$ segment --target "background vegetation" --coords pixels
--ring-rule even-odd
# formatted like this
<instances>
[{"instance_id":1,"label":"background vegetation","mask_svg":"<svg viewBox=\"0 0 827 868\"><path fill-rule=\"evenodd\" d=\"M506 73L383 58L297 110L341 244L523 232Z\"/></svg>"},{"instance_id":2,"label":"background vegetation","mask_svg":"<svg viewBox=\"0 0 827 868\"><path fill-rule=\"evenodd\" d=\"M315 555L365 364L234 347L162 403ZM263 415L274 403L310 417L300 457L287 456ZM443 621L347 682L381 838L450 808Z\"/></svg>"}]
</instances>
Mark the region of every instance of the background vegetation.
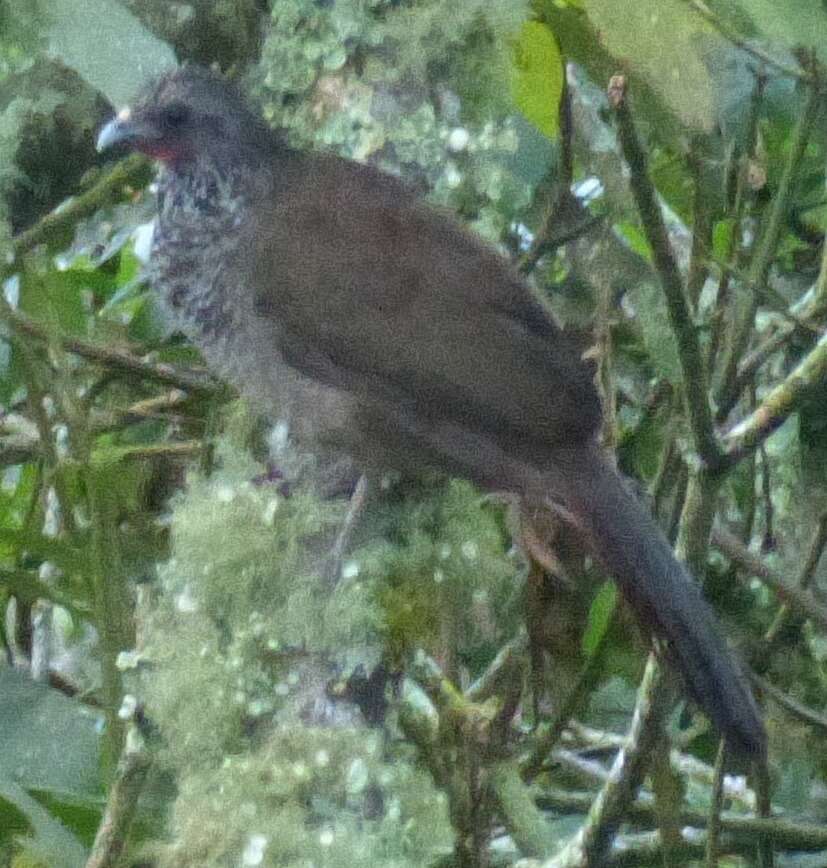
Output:
<instances>
[{"instance_id":1,"label":"background vegetation","mask_svg":"<svg viewBox=\"0 0 827 868\"><path fill-rule=\"evenodd\" d=\"M818 0L639 0L464 0L189 0L0 0L0 333L0 642L0 865L297 866L827 864L827 576L821 555L827 538L827 394L824 101L827 15ZM142 278L153 214L152 167L138 157L106 162L94 152L94 131L148 77L177 61L208 62L239 78L265 114L301 147L324 147L398 173L516 260L593 361L607 412L603 439L677 541L750 667L771 733L768 769L750 769L725 756L705 719L681 702L614 593L553 516L528 516L457 481L386 478L378 490L325 491L311 457L295 451L276 418L264 419L206 373L196 353L168 329Z\"/></svg>"}]
</instances>

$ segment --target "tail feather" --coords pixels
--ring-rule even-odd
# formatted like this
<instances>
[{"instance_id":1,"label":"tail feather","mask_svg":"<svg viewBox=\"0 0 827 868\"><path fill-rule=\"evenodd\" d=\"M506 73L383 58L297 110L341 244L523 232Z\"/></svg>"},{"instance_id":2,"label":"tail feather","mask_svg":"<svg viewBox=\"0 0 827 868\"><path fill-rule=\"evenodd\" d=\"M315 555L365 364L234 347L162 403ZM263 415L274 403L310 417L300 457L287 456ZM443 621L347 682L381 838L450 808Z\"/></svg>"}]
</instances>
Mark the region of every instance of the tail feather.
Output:
<instances>
[{"instance_id":1,"label":"tail feather","mask_svg":"<svg viewBox=\"0 0 827 868\"><path fill-rule=\"evenodd\" d=\"M670 656L685 682L688 691L726 737L732 748L743 754L760 757L766 751L766 736L762 720L743 671L725 642L717 619L693 578L676 559L666 538L648 513L627 490L618 475L594 452L580 449L563 452L557 461L552 488L584 532L594 553L614 579L642 622L661 638L667 640Z\"/></svg>"}]
</instances>

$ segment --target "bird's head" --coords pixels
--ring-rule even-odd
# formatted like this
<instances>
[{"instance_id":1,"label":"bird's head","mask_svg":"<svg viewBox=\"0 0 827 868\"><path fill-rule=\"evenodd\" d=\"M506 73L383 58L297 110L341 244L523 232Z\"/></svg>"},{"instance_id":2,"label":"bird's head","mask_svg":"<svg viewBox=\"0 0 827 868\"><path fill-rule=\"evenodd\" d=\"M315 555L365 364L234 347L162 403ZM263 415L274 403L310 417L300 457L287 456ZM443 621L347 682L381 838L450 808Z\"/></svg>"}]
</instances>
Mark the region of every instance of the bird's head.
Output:
<instances>
[{"instance_id":1,"label":"bird's head","mask_svg":"<svg viewBox=\"0 0 827 868\"><path fill-rule=\"evenodd\" d=\"M265 147L272 134L261 119L249 109L239 91L223 77L202 67L188 65L166 73L146 87L132 106L123 109L101 129L97 141L99 152L120 144L142 152L175 167L204 157L220 164L255 156L256 151Z\"/></svg>"}]
</instances>

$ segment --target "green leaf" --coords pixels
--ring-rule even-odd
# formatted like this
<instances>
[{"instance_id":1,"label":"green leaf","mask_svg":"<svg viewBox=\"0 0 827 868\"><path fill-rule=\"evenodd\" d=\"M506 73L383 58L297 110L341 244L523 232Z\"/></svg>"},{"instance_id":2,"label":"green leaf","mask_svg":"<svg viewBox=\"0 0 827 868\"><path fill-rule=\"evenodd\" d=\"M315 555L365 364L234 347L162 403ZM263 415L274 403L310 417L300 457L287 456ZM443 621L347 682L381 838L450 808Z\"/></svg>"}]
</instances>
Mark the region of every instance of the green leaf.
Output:
<instances>
[{"instance_id":1,"label":"green leaf","mask_svg":"<svg viewBox=\"0 0 827 868\"><path fill-rule=\"evenodd\" d=\"M56 334L87 335L90 321L90 312L83 299L83 292L87 286L78 273L71 274L67 279L64 273L52 270L40 275L30 269L24 273L21 283L20 308Z\"/></svg>"},{"instance_id":2,"label":"green leaf","mask_svg":"<svg viewBox=\"0 0 827 868\"><path fill-rule=\"evenodd\" d=\"M60 539L45 536L37 532L29 532L25 530L8 528L0 526L0 547L5 546L17 553L26 552L36 558L51 561L67 574L83 574L89 567L88 553Z\"/></svg>"},{"instance_id":3,"label":"green leaf","mask_svg":"<svg viewBox=\"0 0 827 868\"><path fill-rule=\"evenodd\" d=\"M20 838L18 841L24 852L40 864L65 868L82 868L86 864L87 852L79 840L56 818L18 784L0 775L0 800L9 804L27 819L33 837Z\"/></svg>"},{"instance_id":4,"label":"green leaf","mask_svg":"<svg viewBox=\"0 0 827 868\"><path fill-rule=\"evenodd\" d=\"M674 337L671 327L663 294L659 286L649 282L644 282L629 292L627 296L634 310L642 331L644 343L650 362L658 373L674 384L682 382L682 373Z\"/></svg>"},{"instance_id":5,"label":"green leaf","mask_svg":"<svg viewBox=\"0 0 827 868\"><path fill-rule=\"evenodd\" d=\"M112 0L44 0L43 6L51 21L48 35L50 52L74 69L94 87L104 93L114 105L122 105L128 102L145 79L175 65L174 53L169 45L156 37L122 5Z\"/></svg>"},{"instance_id":6,"label":"green leaf","mask_svg":"<svg viewBox=\"0 0 827 868\"><path fill-rule=\"evenodd\" d=\"M32 680L14 669L3 667L0 671L0 695L4 696L0 709L0 780L13 781L26 789L67 795L81 801L98 801L102 795L99 774L99 732L102 721L100 714L44 684Z\"/></svg>"},{"instance_id":7,"label":"green leaf","mask_svg":"<svg viewBox=\"0 0 827 868\"><path fill-rule=\"evenodd\" d=\"M100 816L103 796L99 774L99 748L101 715L85 706L11 668L2 668L0 672L0 695L4 696L0 709L0 825L21 834L18 840L24 851L40 864L68 868L85 865L86 853L84 846L70 829L80 829L87 841L95 818ZM21 820L25 820L30 834L23 838Z\"/></svg>"},{"instance_id":8,"label":"green leaf","mask_svg":"<svg viewBox=\"0 0 827 868\"><path fill-rule=\"evenodd\" d=\"M21 528L25 519L29 512L39 477L38 469L32 462L19 466L18 470L7 470L4 475L3 485L0 489L0 527L7 528ZM20 431L26 432L30 423L19 416L21 420ZM7 422L15 417L7 416Z\"/></svg>"},{"instance_id":9,"label":"green leaf","mask_svg":"<svg viewBox=\"0 0 827 868\"><path fill-rule=\"evenodd\" d=\"M733 239L733 234L735 230L735 222L734 218L726 218L715 223L713 230L713 253L716 259L725 263L731 254Z\"/></svg>"},{"instance_id":10,"label":"green leaf","mask_svg":"<svg viewBox=\"0 0 827 868\"><path fill-rule=\"evenodd\" d=\"M105 299L115 291L115 284L111 276L102 270L90 269L82 266L74 267L59 273L59 278L66 290L71 290L72 294L80 297L82 293L91 293L98 299Z\"/></svg>"},{"instance_id":11,"label":"green leaf","mask_svg":"<svg viewBox=\"0 0 827 868\"><path fill-rule=\"evenodd\" d=\"M813 49L823 64L827 59L827 17L822 0L787 0L783 3L779 3L774 0L740 0L739 5L745 14L752 19L752 23L762 36L778 43L789 50L802 49Z\"/></svg>"},{"instance_id":12,"label":"green leaf","mask_svg":"<svg viewBox=\"0 0 827 868\"><path fill-rule=\"evenodd\" d=\"M133 300L127 334L128 338L132 341L148 344L156 344L161 342L169 331L168 323L164 320L158 299L149 293L144 292Z\"/></svg>"},{"instance_id":13,"label":"green leaf","mask_svg":"<svg viewBox=\"0 0 827 868\"><path fill-rule=\"evenodd\" d=\"M615 609L617 596L616 586L611 582L606 582L602 586L594 599L590 608L587 627L583 637L582 644L584 653L589 659L595 654L610 626Z\"/></svg>"},{"instance_id":14,"label":"green leaf","mask_svg":"<svg viewBox=\"0 0 827 868\"><path fill-rule=\"evenodd\" d=\"M680 120L691 129L709 131L715 123L715 88L705 60L712 45L719 41L706 23L682 0L636 0L630 3L620 3L615 0L587 0L586 5L589 17L604 46L622 67L640 76Z\"/></svg>"},{"instance_id":15,"label":"green leaf","mask_svg":"<svg viewBox=\"0 0 827 868\"><path fill-rule=\"evenodd\" d=\"M634 223L628 222L622 222L617 224L618 231L620 232L632 251L647 261L651 263L653 258L651 248L641 227Z\"/></svg>"},{"instance_id":16,"label":"green leaf","mask_svg":"<svg viewBox=\"0 0 827 868\"><path fill-rule=\"evenodd\" d=\"M125 245L121 250L116 278L116 284L120 287L127 285L138 279L140 273L141 263L134 251L132 245Z\"/></svg>"},{"instance_id":17,"label":"green leaf","mask_svg":"<svg viewBox=\"0 0 827 868\"><path fill-rule=\"evenodd\" d=\"M557 135L559 126L559 106L563 91L564 79L564 66L555 36L543 23L529 20L523 27L514 49L513 78L513 90L515 102L524 116L546 136L551 139Z\"/></svg>"},{"instance_id":18,"label":"green leaf","mask_svg":"<svg viewBox=\"0 0 827 868\"><path fill-rule=\"evenodd\" d=\"M634 476L647 480L653 479L658 469L664 444L664 419L655 414L646 414L639 423L629 430L623 433L622 441L618 446L618 452L623 468L632 472Z\"/></svg>"}]
</instances>

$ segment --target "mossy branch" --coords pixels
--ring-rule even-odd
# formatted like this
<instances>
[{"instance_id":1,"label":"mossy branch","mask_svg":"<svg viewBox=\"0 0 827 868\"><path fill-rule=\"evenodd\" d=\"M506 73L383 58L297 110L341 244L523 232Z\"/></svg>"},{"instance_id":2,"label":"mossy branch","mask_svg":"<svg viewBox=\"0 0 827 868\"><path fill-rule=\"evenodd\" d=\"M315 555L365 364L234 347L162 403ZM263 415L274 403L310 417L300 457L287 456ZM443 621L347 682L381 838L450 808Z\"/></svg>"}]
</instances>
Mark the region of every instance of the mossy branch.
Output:
<instances>
[{"instance_id":1,"label":"mossy branch","mask_svg":"<svg viewBox=\"0 0 827 868\"><path fill-rule=\"evenodd\" d=\"M15 334L31 338L44 343L53 342L66 351L82 357L89 361L141 380L149 380L203 394L214 394L221 388L210 375L176 369L167 364L150 361L123 350L101 346L66 335L56 334L13 307L0 295L0 318Z\"/></svg>"},{"instance_id":2,"label":"mossy branch","mask_svg":"<svg viewBox=\"0 0 827 868\"><path fill-rule=\"evenodd\" d=\"M43 217L30 228L18 234L12 241L12 260L6 264L0 275L0 281L16 270L23 255L40 245L46 245L52 249L57 249L69 243L75 226L80 220L90 217L103 208L123 199L125 191L143 189L154 174L151 164L145 157L135 154L117 163L96 183L88 190Z\"/></svg>"},{"instance_id":3,"label":"mossy branch","mask_svg":"<svg viewBox=\"0 0 827 868\"><path fill-rule=\"evenodd\" d=\"M827 849L827 828L823 824L799 822L786 817L759 818L723 811L720 816L722 838L721 851L753 853L756 838L759 834L772 836L777 848L790 851L815 852ZM563 814L580 814L588 810L594 797L591 793L565 791L551 788L536 797L541 808ZM648 799L632 802L626 813L631 822L650 825L656 823L655 805ZM680 811L678 818L682 826L705 830L708 819L707 815L699 811L686 809ZM613 864L610 858L606 864Z\"/></svg>"},{"instance_id":4,"label":"mossy branch","mask_svg":"<svg viewBox=\"0 0 827 868\"><path fill-rule=\"evenodd\" d=\"M543 868L564 868L605 865L615 832L642 783L646 767L659 743L664 738L663 722L669 706L668 697L671 692L666 685L659 665L654 655L650 655L644 675L639 688L633 721L623 749L618 753L606 783L591 805L586 821L578 832L559 854L544 864Z\"/></svg>"},{"instance_id":5,"label":"mossy branch","mask_svg":"<svg viewBox=\"0 0 827 868\"><path fill-rule=\"evenodd\" d=\"M814 387L827 377L827 335L824 335L808 354L782 382L774 387L763 399L758 407L745 419L730 430L727 435L728 447L717 468L720 473L725 471L756 449L796 411L803 397Z\"/></svg>"},{"instance_id":6,"label":"mossy branch","mask_svg":"<svg viewBox=\"0 0 827 868\"><path fill-rule=\"evenodd\" d=\"M128 732L125 746L119 761L114 779L108 795L105 811L97 832L90 856L85 868L115 868L120 862L127 840L129 831L137 809L139 797L144 787L151 764L150 756L134 725Z\"/></svg>"}]
</instances>

